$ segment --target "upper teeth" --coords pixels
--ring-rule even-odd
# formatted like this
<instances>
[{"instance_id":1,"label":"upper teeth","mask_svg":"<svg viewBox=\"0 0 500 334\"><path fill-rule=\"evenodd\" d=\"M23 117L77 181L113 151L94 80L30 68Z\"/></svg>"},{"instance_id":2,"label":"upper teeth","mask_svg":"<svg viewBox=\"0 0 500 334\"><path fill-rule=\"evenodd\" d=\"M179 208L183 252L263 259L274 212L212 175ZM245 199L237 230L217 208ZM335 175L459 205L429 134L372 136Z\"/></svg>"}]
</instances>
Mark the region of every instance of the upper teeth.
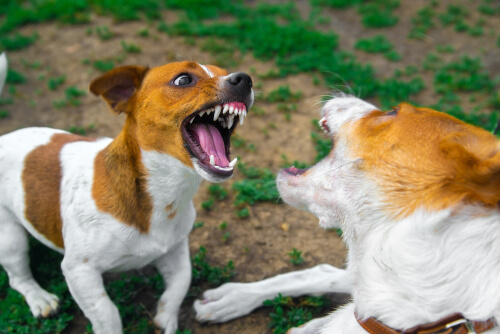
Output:
<instances>
[{"instance_id":1,"label":"upper teeth","mask_svg":"<svg viewBox=\"0 0 500 334\"><path fill-rule=\"evenodd\" d=\"M214 111L213 121L219 121L224 128L231 128L234 123L234 117L239 116L240 125L243 125L244 119L247 115L247 111L244 104L242 108L237 108L233 106L228 103L224 103L226 104L216 106L199 112L197 116L201 117L206 114L209 115ZM192 123L196 116L191 118L190 123ZM218 117L222 114L226 116L222 117Z\"/></svg>"}]
</instances>

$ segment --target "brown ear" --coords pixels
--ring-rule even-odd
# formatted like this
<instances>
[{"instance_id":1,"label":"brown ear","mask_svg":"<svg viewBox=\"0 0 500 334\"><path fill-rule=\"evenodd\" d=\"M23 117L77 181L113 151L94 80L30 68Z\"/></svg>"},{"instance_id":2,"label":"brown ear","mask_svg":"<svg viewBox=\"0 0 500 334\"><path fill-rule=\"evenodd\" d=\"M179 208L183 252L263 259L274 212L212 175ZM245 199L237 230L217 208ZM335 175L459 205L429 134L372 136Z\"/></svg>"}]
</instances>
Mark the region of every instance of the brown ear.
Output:
<instances>
[{"instance_id":1,"label":"brown ear","mask_svg":"<svg viewBox=\"0 0 500 334\"><path fill-rule=\"evenodd\" d=\"M109 71L92 81L89 88L91 92L97 96L101 96L107 103L111 110L119 114L122 112L128 113L128 104L129 100L134 94L140 86L149 68L144 66L123 66Z\"/></svg>"},{"instance_id":2,"label":"brown ear","mask_svg":"<svg viewBox=\"0 0 500 334\"><path fill-rule=\"evenodd\" d=\"M462 193L465 200L470 200L476 202L480 202L489 206L495 206L500 205L500 141L487 132L485 136L461 136L447 139L441 146L448 158L454 166L455 173L451 180L453 191L458 191Z\"/></svg>"}]
</instances>

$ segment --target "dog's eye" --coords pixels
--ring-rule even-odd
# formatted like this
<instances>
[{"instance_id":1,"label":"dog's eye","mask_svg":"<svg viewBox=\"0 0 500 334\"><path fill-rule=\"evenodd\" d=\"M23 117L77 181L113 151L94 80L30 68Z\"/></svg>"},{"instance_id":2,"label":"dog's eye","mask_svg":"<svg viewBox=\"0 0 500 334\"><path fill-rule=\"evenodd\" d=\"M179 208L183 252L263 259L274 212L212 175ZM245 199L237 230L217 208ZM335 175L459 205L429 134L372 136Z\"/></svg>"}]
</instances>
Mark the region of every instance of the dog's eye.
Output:
<instances>
[{"instance_id":1,"label":"dog's eye","mask_svg":"<svg viewBox=\"0 0 500 334\"><path fill-rule=\"evenodd\" d=\"M187 74L182 74L175 78L173 83L177 86L181 86L188 85L193 82L193 79Z\"/></svg>"},{"instance_id":2,"label":"dog's eye","mask_svg":"<svg viewBox=\"0 0 500 334\"><path fill-rule=\"evenodd\" d=\"M398 111L399 108L395 107L393 107L390 111L385 114L386 115L397 115Z\"/></svg>"}]
</instances>

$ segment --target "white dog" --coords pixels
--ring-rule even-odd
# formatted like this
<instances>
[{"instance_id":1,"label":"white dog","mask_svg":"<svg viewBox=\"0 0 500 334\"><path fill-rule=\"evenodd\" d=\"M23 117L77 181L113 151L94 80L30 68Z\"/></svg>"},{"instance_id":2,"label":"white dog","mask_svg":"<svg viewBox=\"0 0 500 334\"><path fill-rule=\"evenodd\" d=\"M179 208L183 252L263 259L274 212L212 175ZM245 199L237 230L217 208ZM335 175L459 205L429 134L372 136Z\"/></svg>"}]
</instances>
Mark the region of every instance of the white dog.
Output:
<instances>
[{"instance_id":1,"label":"white dog","mask_svg":"<svg viewBox=\"0 0 500 334\"><path fill-rule=\"evenodd\" d=\"M353 301L326 317L314 320L299 328L292 329L289 333L341 333L345 334L380 333L391 334L402 333L500 333L496 324L500 319L500 142L492 133L464 123L444 113L403 103L389 111L381 111L372 105L352 96L338 95L325 104L320 124L333 140L333 148L329 155L310 169L302 170L292 167L281 171L277 178L278 189L285 202L314 214L323 228L342 228L344 240L349 250L346 270L338 269L325 264L307 270L280 275L257 283L229 283L205 293L203 299L195 302L198 320L210 322L223 322L249 313L264 301L280 293L287 296L339 292L351 292Z\"/></svg>"},{"instance_id":2,"label":"white dog","mask_svg":"<svg viewBox=\"0 0 500 334\"><path fill-rule=\"evenodd\" d=\"M238 122L242 122L253 102L252 81L245 73L229 73L215 66L206 66L193 62L179 62L158 67L128 66L117 68L91 82L90 90L103 98L114 112L127 114L124 128L114 140L107 138L96 139L78 136L59 130L44 128L26 128L0 137L0 263L8 273L10 285L24 296L34 316L47 316L57 310L58 298L41 288L33 278L29 268L27 231L46 245L64 254L62 269L71 294L92 324L94 334L117 334L122 332L121 320L117 309L104 290L102 272L128 270L153 264L164 278L166 289L159 301L154 324L168 334L175 334L179 309L190 284L191 272L188 239L195 217L195 211L192 201L202 179L219 182L231 177L236 159L229 163L230 136Z\"/></svg>"}]
</instances>

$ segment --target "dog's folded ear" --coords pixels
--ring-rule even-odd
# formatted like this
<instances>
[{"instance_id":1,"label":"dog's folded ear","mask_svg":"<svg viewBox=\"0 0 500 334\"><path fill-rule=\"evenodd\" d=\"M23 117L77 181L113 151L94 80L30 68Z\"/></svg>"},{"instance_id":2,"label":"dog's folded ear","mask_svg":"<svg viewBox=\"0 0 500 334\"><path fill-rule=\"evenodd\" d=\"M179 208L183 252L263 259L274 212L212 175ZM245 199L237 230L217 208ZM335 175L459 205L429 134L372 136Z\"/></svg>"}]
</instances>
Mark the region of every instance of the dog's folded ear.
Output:
<instances>
[{"instance_id":1,"label":"dog's folded ear","mask_svg":"<svg viewBox=\"0 0 500 334\"><path fill-rule=\"evenodd\" d=\"M452 135L442 141L441 148L445 154L448 160L453 166L454 174L450 180L450 185L453 192L459 192L461 197L466 201L479 202L492 207L500 205L500 141L488 132L481 130L473 134L461 135Z\"/></svg>"},{"instance_id":2,"label":"dog's folded ear","mask_svg":"<svg viewBox=\"0 0 500 334\"><path fill-rule=\"evenodd\" d=\"M129 111L129 99L133 96L140 86L149 68L144 66L123 66L109 71L92 81L89 88L92 93L103 98L107 103L111 110L119 114L123 112L126 113Z\"/></svg>"}]
</instances>

